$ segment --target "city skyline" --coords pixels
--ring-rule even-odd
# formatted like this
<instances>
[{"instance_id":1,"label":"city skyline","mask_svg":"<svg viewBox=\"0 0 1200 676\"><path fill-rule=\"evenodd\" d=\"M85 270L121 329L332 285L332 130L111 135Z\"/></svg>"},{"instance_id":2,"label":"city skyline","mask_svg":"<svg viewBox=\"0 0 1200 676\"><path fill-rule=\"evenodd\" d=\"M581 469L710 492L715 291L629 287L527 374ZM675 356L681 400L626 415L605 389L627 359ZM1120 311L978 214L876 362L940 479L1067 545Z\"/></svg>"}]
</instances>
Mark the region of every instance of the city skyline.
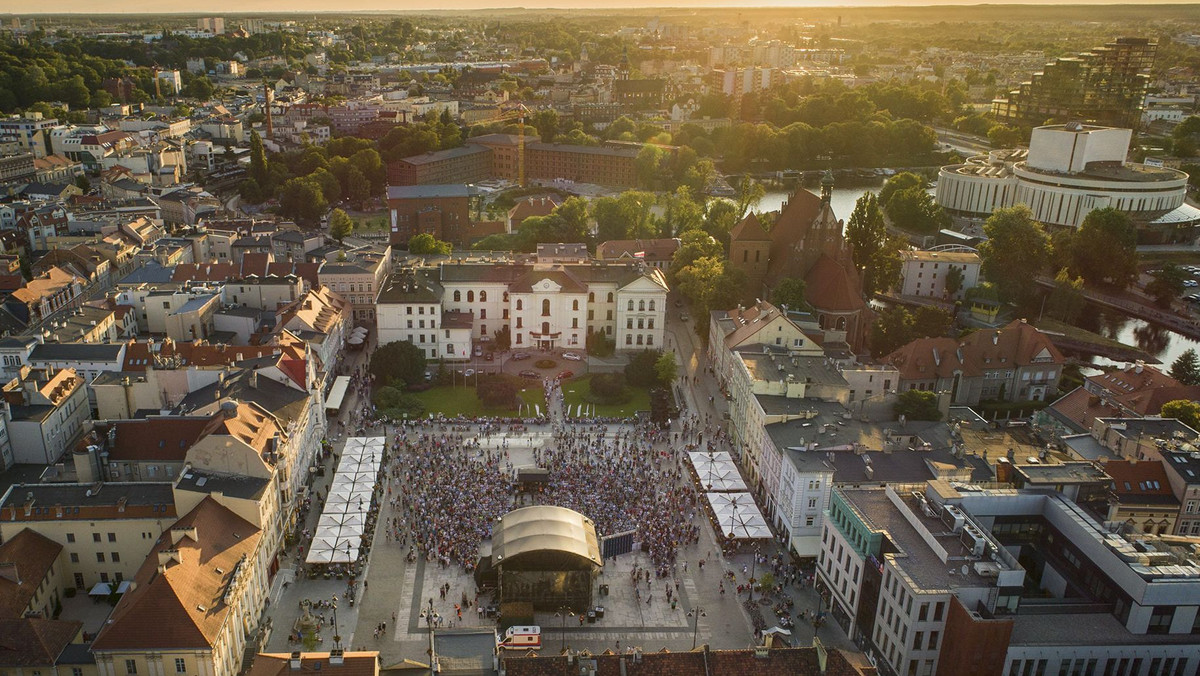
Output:
<instances>
[{"instance_id":1,"label":"city skyline","mask_svg":"<svg viewBox=\"0 0 1200 676\"><path fill-rule=\"evenodd\" d=\"M1133 4L1122 0L921 0L914 2L891 0L779 0L774 2L759 0L676 0L648 5L632 0L608 0L602 3L593 3L582 0L529 0L514 3L501 0L461 0L450 6L430 0L417 0L411 3L398 3L393 0L356 0L334 11L327 3L315 0L281 3L274 0L251 0L247 2L215 2L202 12L192 4L179 1L160 3L156 12L147 12L145 4L126 0L105 5L103 12L97 12L96 4L82 0L67 0L50 8L39 8L39 12L27 14L4 14L0 16L52 14L196 14L217 12L256 13L283 13L287 12L326 13L351 11L372 12L452 11L458 9L631 9L669 9L692 8L715 9L768 9L791 8L801 9L860 8L914 8L938 6L985 6L1000 5L1023 6L1087 6L1091 5L1120 6ZM1191 0L1158 0L1148 5L1195 5Z\"/></svg>"}]
</instances>

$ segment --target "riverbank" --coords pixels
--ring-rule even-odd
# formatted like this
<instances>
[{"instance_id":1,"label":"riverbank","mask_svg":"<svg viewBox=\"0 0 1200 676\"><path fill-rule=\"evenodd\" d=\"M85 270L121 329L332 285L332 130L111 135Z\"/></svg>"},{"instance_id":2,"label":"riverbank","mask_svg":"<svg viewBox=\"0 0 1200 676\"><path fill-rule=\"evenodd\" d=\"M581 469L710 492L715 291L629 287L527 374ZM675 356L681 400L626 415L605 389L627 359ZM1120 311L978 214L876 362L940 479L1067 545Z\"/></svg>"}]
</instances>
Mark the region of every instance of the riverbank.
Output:
<instances>
[{"instance_id":1,"label":"riverbank","mask_svg":"<svg viewBox=\"0 0 1200 676\"><path fill-rule=\"evenodd\" d=\"M1152 364L1162 363L1157 358L1142 350L1093 332L1054 319L1044 318L1034 323L1036 327L1048 336L1058 349L1063 351L1103 357L1110 360L1131 362L1140 360Z\"/></svg>"}]
</instances>

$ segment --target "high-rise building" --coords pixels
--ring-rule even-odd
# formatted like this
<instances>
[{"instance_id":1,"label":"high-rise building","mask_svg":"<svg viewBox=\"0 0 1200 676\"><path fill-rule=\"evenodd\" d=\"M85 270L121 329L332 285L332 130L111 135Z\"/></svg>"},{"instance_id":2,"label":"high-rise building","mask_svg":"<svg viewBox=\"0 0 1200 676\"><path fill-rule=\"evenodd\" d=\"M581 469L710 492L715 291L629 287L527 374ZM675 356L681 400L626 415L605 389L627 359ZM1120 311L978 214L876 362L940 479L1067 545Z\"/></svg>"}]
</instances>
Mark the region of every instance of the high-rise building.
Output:
<instances>
[{"instance_id":1,"label":"high-rise building","mask_svg":"<svg viewBox=\"0 0 1200 676\"><path fill-rule=\"evenodd\" d=\"M993 100L992 109L997 118L1010 124L1037 126L1055 122L1078 121L1136 129L1157 49L1157 41L1149 38L1123 37L1075 56L1060 58L1047 64L1041 72L1034 73L1031 79L1010 92L1007 97Z\"/></svg>"}]
</instances>

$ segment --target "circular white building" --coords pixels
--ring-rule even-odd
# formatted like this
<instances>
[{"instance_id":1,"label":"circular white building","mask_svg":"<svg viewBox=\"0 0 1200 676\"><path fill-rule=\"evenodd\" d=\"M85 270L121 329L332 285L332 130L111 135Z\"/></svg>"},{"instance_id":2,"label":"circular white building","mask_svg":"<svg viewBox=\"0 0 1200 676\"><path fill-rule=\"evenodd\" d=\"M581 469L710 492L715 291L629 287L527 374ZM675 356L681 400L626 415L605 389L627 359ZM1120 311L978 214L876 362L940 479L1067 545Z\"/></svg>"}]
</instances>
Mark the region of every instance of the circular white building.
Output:
<instances>
[{"instance_id":1,"label":"circular white building","mask_svg":"<svg viewBox=\"0 0 1200 676\"><path fill-rule=\"evenodd\" d=\"M953 217L984 220L996 209L1022 203L1030 207L1038 221L1053 226L1077 228L1092 209L1111 207L1127 212L1143 228L1158 233L1149 238L1159 240L1183 237L1183 230L1200 225L1200 210L1185 204L1187 174L1178 170L1125 162L1132 134L1130 130L1070 123L1035 128L1028 149L1007 149L969 158L965 163L941 168L935 198Z\"/></svg>"}]
</instances>

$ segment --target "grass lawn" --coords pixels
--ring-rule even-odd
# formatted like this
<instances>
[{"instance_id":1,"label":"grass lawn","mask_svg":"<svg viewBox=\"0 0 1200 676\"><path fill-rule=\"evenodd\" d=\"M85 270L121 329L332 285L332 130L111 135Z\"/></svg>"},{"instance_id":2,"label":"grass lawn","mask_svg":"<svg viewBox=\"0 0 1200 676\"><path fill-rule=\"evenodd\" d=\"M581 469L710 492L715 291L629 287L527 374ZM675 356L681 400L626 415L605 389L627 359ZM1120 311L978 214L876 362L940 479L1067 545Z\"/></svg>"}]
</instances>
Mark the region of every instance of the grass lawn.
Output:
<instances>
[{"instance_id":1,"label":"grass lawn","mask_svg":"<svg viewBox=\"0 0 1200 676\"><path fill-rule=\"evenodd\" d=\"M426 409L426 415L439 413L451 417L459 415L476 416L515 416L518 412L514 409L486 409L478 398L474 387L454 386L438 386L422 392L411 393L412 395L423 403ZM520 398L527 404L540 406L544 414L546 407L543 391L539 382L519 391Z\"/></svg>"},{"instance_id":2,"label":"grass lawn","mask_svg":"<svg viewBox=\"0 0 1200 676\"><path fill-rule=\"evenodd\" d=\"M385 230L388 226L387 217L387 211L382 212L366 213L355 213L349 214L354 223L354 228L356 232L361 231L380 231Z\"/></svg>"},{"instance_id":3,"label":"grass lawn","mask_svg":"<svg viewBox=\"0 0 1200 676\"><path fill-rule=\"evenodd\" d=\"M650 410L650 398L648 390L641 388L631 387L634 396L626 404L608 405L596 405L595 415L599 417L631 417L637 410ZM569 380L563 385L564 403L573 410L577 405L590 403L584 397L590 393L590 375Z\"/></svg>"}]
</instances>

